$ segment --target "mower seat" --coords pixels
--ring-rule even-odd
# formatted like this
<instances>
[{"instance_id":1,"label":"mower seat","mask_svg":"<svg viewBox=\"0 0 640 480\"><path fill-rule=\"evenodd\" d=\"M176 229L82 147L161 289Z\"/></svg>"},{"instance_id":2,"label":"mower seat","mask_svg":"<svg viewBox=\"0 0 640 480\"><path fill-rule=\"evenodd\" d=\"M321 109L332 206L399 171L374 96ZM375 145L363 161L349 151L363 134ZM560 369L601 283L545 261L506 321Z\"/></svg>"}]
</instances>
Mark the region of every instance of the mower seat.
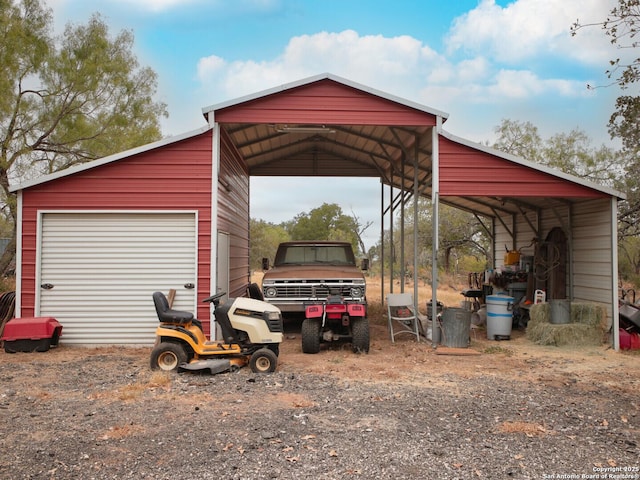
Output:
<instances>
[{"instance_id":1,"label":"mower seat","mask_svg":"<svg viewBox=\"0 0 640 480\"><path fill-rule=\"evenodd\" d=\"M194 316L191 312L181 311L171 309L165 295L161 292L154 292L152 296L159 321L163 323L183 324L187 324L193 320Z\"/></svg>"}]
</instances>

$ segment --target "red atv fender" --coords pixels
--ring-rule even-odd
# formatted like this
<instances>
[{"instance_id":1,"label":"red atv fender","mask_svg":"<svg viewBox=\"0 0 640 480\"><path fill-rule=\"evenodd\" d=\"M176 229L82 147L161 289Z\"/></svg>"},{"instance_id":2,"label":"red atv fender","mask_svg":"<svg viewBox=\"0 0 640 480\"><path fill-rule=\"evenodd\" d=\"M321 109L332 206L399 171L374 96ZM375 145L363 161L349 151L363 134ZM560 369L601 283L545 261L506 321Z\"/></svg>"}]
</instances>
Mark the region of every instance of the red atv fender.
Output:
<instances>
[{"instance_id":1,"label":"red atv fender","mask_svg":"<svg viewBox=\"0 0 640 480\"><path fill-rule=\"evenodd\" d=\"M348 304L347 307L347 313L352 317L365 317L366 315L366 309L365 305L361 304Z\"/></svg>"},{"instance_id":2,"label":"red atv fender","mask_svg":"<svg viewBox=\"0 0 640 480\"><path fill-rule=\"evenodd\" d=\"M343 304L324 304L308 305L305 309L305 318L321 318L323 315L326 308L327 317L332 318L335 314L339 319L342 314L346 313L351 317L366 317L366 307L362 304Z\"/></svg>"}]
</instances>

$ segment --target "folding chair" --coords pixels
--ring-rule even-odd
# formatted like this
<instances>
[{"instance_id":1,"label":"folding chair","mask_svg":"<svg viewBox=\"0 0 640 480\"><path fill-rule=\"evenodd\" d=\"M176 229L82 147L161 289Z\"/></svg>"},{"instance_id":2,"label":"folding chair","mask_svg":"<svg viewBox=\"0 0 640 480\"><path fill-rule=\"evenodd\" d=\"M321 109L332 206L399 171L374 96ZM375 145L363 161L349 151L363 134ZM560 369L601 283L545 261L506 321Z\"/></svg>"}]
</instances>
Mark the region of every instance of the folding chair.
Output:
<instances>
[{"instance_id":1,"label":"folding chair","mask_svg":"<svg viewBox=\"0 0 640 480\"><path fill-rule=\"evenodd\" d=\"M419 319L414 304L412 295L408 293L401 293L397 294L387 294L388 320L388 326L392 342L395 342L395 336L405 333L415 335L418 342L420 341L419 324ZM394 322L398 329L394 332Z\"/></svg>"}]
</instances>

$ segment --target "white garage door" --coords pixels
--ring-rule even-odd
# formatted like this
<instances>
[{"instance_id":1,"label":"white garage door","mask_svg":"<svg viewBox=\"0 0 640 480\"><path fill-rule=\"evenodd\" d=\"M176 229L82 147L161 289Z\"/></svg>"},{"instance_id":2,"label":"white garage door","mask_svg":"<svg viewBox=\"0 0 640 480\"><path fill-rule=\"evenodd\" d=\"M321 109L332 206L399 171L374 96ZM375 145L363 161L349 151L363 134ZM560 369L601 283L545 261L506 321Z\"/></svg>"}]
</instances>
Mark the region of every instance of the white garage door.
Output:
<instances>
[{"instance_id":1,"label":"white garage door","mask_svg":"<svg viewBox=\"0 0 640 480\"><path fill-rule=\"evenodd\" d=\"M151 294L157 290L167 293L171 288L177 291L173 308L194 312L196 307L197 251L196 213L118 213L46 213L42 214L39 265L39 311L37 315L54 317L63 324L61 343L90 345L101 344L152 344L158 322Z\"/></svg>"}]
</instances>

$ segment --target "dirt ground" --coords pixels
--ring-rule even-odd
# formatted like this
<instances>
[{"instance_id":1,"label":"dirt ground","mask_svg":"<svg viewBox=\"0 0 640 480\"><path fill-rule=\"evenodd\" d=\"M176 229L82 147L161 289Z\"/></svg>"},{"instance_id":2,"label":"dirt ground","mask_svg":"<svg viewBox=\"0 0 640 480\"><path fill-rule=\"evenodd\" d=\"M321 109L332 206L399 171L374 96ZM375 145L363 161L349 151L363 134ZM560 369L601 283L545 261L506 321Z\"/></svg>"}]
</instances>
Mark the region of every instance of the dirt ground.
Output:
<instances>
[{"instance_id":1,"label":"dirt ground","mask_svg":"<svg viewBox=\"0 0 640 480\"><path fill-rule=\"evenodd\" d=\"M43 353L0 354L0 479L137 478L391 478L640 478L639 464L640 450L640 353L616 352L609 347L559 348L533 345L521 331L514 331L510 341L488 341L481 330L472 337L470 348L451 351L403 335L393 344L389 339L383 309L375 306L370 310L371 346L369 354L353 354L349 346L323 348L318 355L302 354L298 323L288 322L276 374L254 375L246 368L236 373L213 375L152 372L149 368L150 348L81 348L62 345ZM457 303L460 294L453 289L441 297ZM629 477L604 476L602 472L631 472Z\"/></svg>"}]
</instances>

